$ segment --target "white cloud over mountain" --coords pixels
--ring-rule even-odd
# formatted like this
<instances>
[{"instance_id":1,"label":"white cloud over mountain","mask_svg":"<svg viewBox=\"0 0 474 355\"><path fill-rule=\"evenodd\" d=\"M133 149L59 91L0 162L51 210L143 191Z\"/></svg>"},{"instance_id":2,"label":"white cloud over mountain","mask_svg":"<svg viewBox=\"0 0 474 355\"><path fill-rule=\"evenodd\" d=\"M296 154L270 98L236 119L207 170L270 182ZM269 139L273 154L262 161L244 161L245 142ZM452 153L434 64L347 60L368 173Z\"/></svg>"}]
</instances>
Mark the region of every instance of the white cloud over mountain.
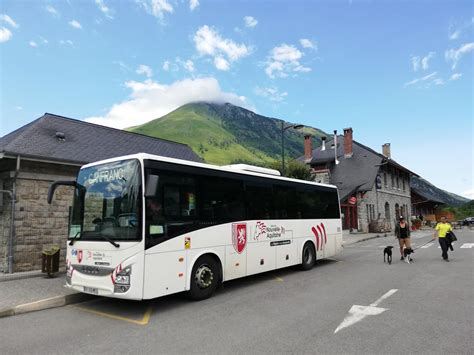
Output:
<instances>
[{"instance_id":1,"label":"white cloud over mountain","mask_svg":"<svg viewBox=\"0 0 474 355\"><path fill-rule=\"evenodd\" d=\"M254 110L246 102L246 98L233 93L223 92L216 78L208 77L206 78L192 79L188 79L177 81L169 85L164 84L148 79L142 82L132 81L125 82L125 86L132 91L129 98L119 103L113 105L105 115L85 118L85 121L116 128L124 128L142 124L154 119L161 117L183 105L192 102L203 101L221 103L227 102Z\"/></svg>"}]
</instances>

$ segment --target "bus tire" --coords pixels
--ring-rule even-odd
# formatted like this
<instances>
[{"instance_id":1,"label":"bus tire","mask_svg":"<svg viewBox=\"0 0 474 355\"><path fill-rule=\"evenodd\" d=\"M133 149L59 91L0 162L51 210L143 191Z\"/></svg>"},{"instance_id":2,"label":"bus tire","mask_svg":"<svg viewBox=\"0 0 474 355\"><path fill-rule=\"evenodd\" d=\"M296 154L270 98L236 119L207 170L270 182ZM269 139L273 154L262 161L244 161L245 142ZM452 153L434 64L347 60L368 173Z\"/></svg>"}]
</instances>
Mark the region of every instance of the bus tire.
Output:
<instances>
[{"instance_id":1,"label":"bus tire","mask_svg":"<svg viewBox=\"0 0 474 355\"><path fill-rule=\"evenodd\" d=\"M194 264L191 275L191 279L190 290L188 294L192 300L203 300L211 297L219 285L219 281L221 278L219 265L215 258L209 255L203 255Z\"/></svg>"},{"instance_id":2,"label":"bus tire","mask_svg":"<svg viewBox=\"0 0 474 355\"><path fill-rule=\"evenodd\" d=\"M310 270L314 265L316 259L316 255L315 251L314 246L311 242L306 242L304 246L303 245L302 256L302 262L300 266L301 271L302 270Z\"/></svg>"}]
</instances>

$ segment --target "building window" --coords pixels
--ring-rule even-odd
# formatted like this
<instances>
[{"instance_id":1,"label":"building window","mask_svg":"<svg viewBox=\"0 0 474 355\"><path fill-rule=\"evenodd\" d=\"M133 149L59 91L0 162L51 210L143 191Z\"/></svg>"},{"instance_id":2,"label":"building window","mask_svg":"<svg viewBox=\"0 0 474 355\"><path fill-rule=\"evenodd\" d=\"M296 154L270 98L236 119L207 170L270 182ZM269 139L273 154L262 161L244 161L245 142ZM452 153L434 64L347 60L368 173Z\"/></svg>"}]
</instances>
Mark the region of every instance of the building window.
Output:
<instances>
[{"instance_id":1,"label":"building window","mask_svg":"<svg viewBox=\"0 0 474 355\"><path fill-rule=\"evenodd\" d=\"M400 207L398 203L396 204L395 205L395 217L397 221L401 215L400 212Z\"/></svg>"},{"instance_id":2,"label":"building window","mask_svg":"<svg viewBox=\"0 0 474 355\"><path fill-rule=\"evenodd\" d=\"M391 182L392 188L395 188L395 178L393 170L391 173Z\"/></svg>"},{"instance_id":3,"label":"building window","mask_svg":"<svg viewBox=\"0 0 474 355\"><path fill-rule=\"evenodd\" d=\"M387 174L388 173L384 172L384 187L387 187Z\"/></svg>"},{"instance_id":4,"label":"building window","mask_svg":"<svg viewBox=\"0 0 474 355\"><path fill-rule=\"evenodd\" d=\"M386 202L385 205L385 218L388 222L390 219L390 206L388 202Z\"/></svg>"},{"instance_id":5,"label":"building window","mask_svg":"<svg viewBox=\"0 0 474 355\"><path fill-rule=\"evenodd\" d=\"M406 191L406 187L405 178L402 179L403 191L405 192Z\"/></svg>"}]
</instances>

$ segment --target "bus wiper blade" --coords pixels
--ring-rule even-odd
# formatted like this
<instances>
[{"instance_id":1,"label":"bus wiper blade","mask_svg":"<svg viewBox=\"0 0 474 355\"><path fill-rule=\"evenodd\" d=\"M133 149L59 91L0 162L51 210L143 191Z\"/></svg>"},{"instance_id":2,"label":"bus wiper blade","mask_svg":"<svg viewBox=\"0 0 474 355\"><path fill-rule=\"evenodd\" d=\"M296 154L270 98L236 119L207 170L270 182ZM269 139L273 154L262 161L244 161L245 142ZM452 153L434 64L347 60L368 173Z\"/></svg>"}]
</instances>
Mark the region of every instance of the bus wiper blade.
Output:
<instances>
[{"instance_id":1,"label":"bus wiper blade","mask_svg":"<svg viewBox=\"0 0 474 355\"><path fill-rule=\"evenodd\" d=\"M102 234L99 234L99 236L103 238L103 239L107 241L113 245L117 248L121 247L120 246L119 244Z\"/></svg>"},{"instance_id":2,"label":"bus wiper blade","mask_svg":"<svg viewBox=\"0 0 474 355\"><path fill-rule=\"evenodd\" d=\"M69 243L70 246L72 246L76 240L77 239L79 239L82 235L82 231L78 231L80 232L77 232L75 236L72 238L71 239Z\"/></svg>"}]
</instances>

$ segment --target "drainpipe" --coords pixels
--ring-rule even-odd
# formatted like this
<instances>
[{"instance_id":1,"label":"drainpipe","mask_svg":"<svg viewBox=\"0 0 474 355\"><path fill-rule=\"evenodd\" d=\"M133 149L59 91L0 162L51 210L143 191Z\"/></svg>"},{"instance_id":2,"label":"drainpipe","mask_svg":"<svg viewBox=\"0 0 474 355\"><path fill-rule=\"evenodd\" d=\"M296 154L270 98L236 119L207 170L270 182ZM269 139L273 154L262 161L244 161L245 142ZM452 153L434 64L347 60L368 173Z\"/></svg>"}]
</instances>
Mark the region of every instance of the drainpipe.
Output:
<instances>
[{"instance_id":1,"label":"drainpipe","mask_svg":"<svg viewBox=\"0 0 474 355\"><path fill-rule=\"evenodd\" d=\"M13 273L13 247L15 235L15 224L14 226L15 219L15 215L16 193L16 183L18 175L20 168L20 156L18 155L17 157L15 173L13 179L13 187L11 192L7 191L10 195L11 201L11 211L10 232L10 236L8 242L8 273Z\"/></svg>"}]
</instances>

